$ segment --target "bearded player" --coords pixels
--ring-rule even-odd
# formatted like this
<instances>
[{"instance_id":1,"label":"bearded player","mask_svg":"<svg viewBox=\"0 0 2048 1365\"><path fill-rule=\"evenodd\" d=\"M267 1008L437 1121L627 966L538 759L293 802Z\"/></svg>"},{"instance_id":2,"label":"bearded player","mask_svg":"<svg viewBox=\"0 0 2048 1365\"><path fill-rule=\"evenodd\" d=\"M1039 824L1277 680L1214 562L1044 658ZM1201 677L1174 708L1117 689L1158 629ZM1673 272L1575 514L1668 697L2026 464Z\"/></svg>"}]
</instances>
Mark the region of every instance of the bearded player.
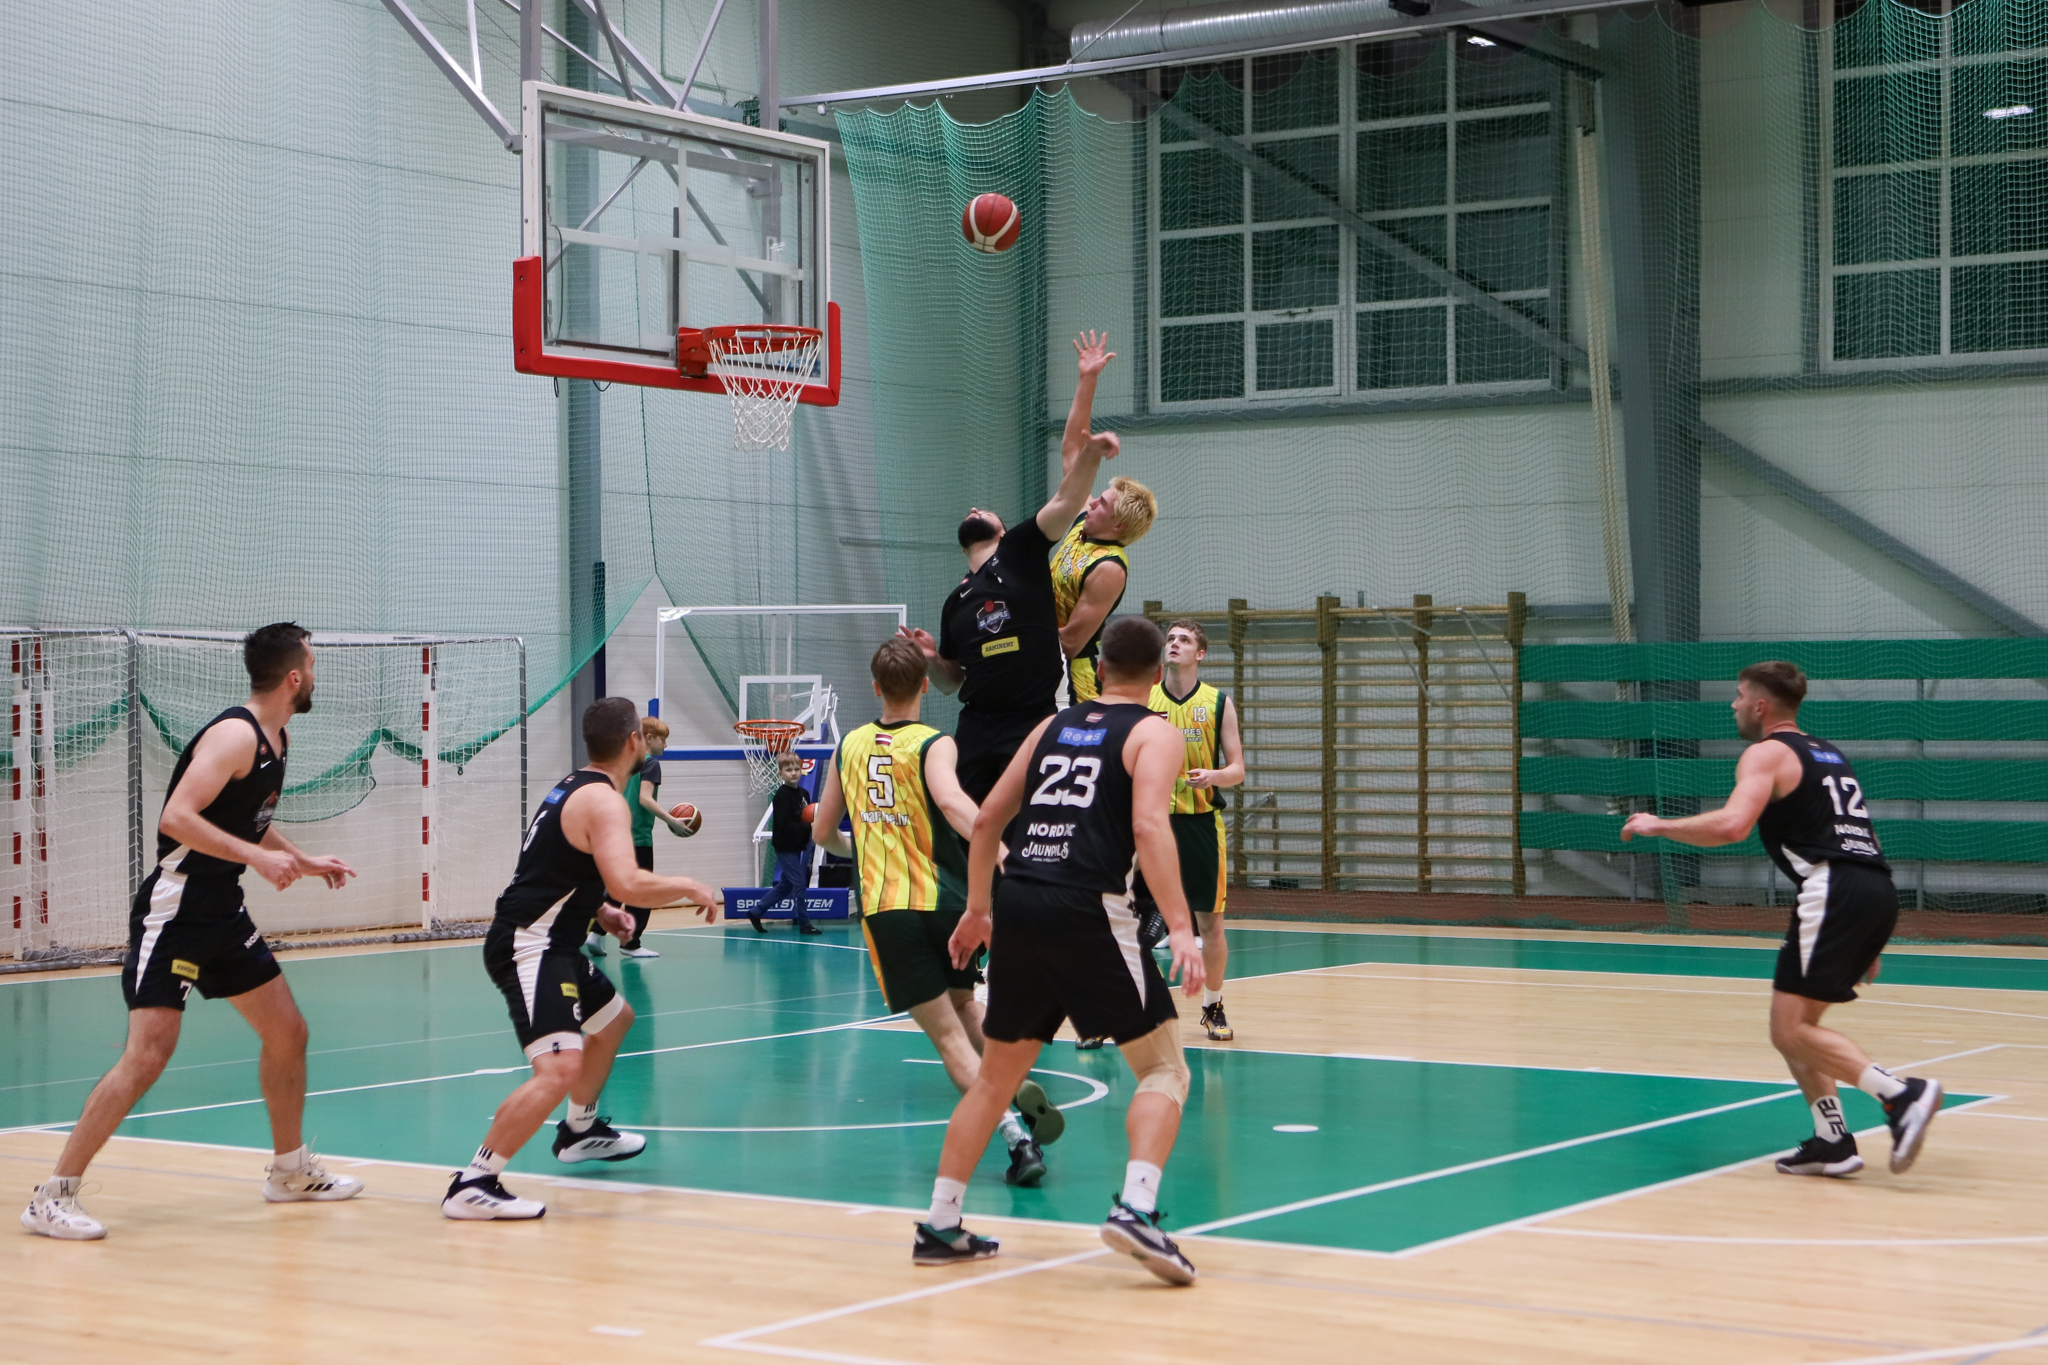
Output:
<instances>
[{"instance_id":1,"label":"bearded player","mask_svg":"<svg viewBox=\"0 0 2048 1365\"><path fill-rule=\"evenodd\" d=\"M1733 709L1740 736L1751 743L1738 762L1735 788L1723 809L1675 820L1640 812L1629 817L1620 837L1656 836L1703 848L1741 842L1754 826L1770 858L1799 888L1774 976L1769 1033L1812 1109L1815 1133L1776 1165L1785 1174L1840 1177L1861 1170L1863 1162L1842 1117L1837 1082L1851 1083L1880 1101L1892 1136L1890 1169L1902 1173L1915 1162L1944 1092L1937 1080L1896 1076L1873 1063L1854 1042L1820 1023L1830 1005L1856 1000L1855 986L1871 979L1898 918L1897 895L1853 767L1835 746L1798 729L1798 713L1808 682L1795 663L1767 661L1741 669Z\"/></svg>"}]
</instances>

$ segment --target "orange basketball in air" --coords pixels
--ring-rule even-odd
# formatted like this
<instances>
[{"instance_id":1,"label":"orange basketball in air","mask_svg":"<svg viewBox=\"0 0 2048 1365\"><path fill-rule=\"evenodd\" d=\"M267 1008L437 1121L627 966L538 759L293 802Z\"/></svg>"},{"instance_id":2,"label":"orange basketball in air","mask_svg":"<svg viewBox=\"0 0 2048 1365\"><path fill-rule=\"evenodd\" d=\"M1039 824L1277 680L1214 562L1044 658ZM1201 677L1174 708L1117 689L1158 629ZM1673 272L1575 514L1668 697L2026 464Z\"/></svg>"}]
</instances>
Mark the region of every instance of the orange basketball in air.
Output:
<instances>
[{"instance_id":1,"label":"orange basketball in air","mask_svg":"<svg viewBox=\"0 0 2048 1365\"><path fill-rule=\"evenodd\" d=\"M978 251L991 254L1007 251L1017 243L1021 230L1021 218L1013 201L1001 194L985 193L972 200L963 213L962 228L968 244Z\"/></svg>"}]
</instances>

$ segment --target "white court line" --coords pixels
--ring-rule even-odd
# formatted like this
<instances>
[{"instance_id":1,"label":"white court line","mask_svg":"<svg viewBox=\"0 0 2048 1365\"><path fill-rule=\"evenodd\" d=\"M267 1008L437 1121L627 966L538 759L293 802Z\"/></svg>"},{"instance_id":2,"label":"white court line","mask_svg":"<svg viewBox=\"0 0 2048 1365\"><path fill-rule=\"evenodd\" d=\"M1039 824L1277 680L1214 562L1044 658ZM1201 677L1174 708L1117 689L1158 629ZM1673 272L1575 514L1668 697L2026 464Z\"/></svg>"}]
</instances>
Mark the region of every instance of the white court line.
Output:
<instances>
[{"instance_id":1,"label":"white court line","mask_svg":"<svg viewBox=\"0 0 2048 1365\"><path fill-rule=\"evenodd\" d=\"M1998 1112L1982 1109L1971 1109L1965 1111L1977 1117L1983 1117L2006 1120L2040 1122L2048 1122L2048 1116L2027 1115Z\"/></svg>"},{"instance_id":2,"label":"white court line","mask_svg":"<svg viewBox=\"0 0 2048 1365\"><path fill-rule=\"evenodd\" d=\"M950 1122L950 1116L942 1118L884 1123L800 1126L726 1127L685 1127L631 1124L632 1131L679 1133L788 1133L887 1130L943 1126ZM1098 1102L1109 1094L1108 1086L1087 1076L1033 1066L1032 1073L1058 1076L1082 1082L1091 1092L1085 1097L1056 1107L1064 1111ZM938 1059L904 1058L905 1063L943 1066Z\"/></svg>"},{"instance_id":3,"label":"white court line","mask_svg":"<svg viewBox=\"0 0 2048 1365\"><path fill-rule=\"evenodd\" d=\"M1728 1237L1540 1227L1520 1229L1534 1234L1595 1239L1717 1245L1769 1247L1823 1247L1864 1248L2009 1245L2048 1243L2048 1234L1972 1238L1813 1239Z\"/></svg>"},{"instance_id":4,"label":"white court line","mask_svg":"<svg viewBox=\"0 0 2048 1365\"><path fill-rule=\"evenodd\" d=\"M1990 1342L1825 1362L1825 1365L1915 1365L1919 1362L1932 1362L1973 1355L1992 1355L2011 1351L2048 1348L2048 1335L2037 1335L1997 1342Z\"/></svg>"},{"instance_id":5,"label":"white court line","mask_svg":"<svg viewBox=\"0 0 2048 1365\"><path fill-rule=\"evenodd\" d=\"M866 1027L897 1018L894 1014L790 1032L618 1053L618 1058L653 1056L685 1051L807 1036ZM467 1072L396 1080L307 1092L306 1098L320 1097L418 1085L475 1077L519 1073L529 1070L526 1065L480 1069ZM130 1114L123 1122L139 1119L171 1116L261 1104L265 1102L261 1096L247 1099ZM73 1127L77 1119L0 1129L0 1135L18 1132L34 1132Z\"/></svg>"}]
</instances>

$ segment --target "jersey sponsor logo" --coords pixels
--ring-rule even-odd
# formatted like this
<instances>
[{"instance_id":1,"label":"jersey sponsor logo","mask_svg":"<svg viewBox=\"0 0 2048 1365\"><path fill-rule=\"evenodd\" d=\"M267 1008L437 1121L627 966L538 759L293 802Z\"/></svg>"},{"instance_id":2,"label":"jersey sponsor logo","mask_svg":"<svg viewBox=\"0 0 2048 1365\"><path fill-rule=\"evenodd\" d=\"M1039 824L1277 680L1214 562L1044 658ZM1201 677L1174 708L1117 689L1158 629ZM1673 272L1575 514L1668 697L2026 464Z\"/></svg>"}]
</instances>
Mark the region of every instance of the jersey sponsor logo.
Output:
<instances>
[{"instance_id":1,"label":"jersey sponsor logo","mask_svg":"<svg viewBox=\"0 0 2048 1365\"><path fill-rule=\"evenodd\" d=\"M580 999L580 991L576 984L563 981L560 985L561 992L564 996L573 999Z\"/></svg>"},{"instance_id":2,"label":"jersey sponsor logo","mask_svg":"<svg viewBox=\"0 0 2048 1365\"><path fill-rule=\"evenodd\" d=\"M1846 760L1841 754L1827 750L1814 747L1808 750L1815 761L1832 764L1845 764Z\"/></svg>"},{"instance_id":3,"label":"jersey sponsor logo","mask_svg":"<svg viewBox=\"0 0 2048 1365\"><path fill-rule=\"evenodd\" d=\"M200 975L200 969L197 964L183 959L174 959L171 964L170 970L173 975L195 981Z\"/></svg>"},{"instance_id":4,"label":"jersey sponsor logo","mask_svg":"<svg viewBox=\"0 0 2048 1365\"><path fill-rule=\"evenodd\" d=\"M1069 854L1070 846L1067 842L1053 843L1033 841L1024 844L1018 851L1018 856L1026 860L1055 862L1064 861Z\"/></svg>"},{"instance_id":5,"label":"jersey sponsor logo","mask_svg":"<svg viewBox=\"0 0 2048 1365\"><path fill-rule=\"evenodd\" d=\"M558 786L551 790L543 799L545 804L553 804L558 803L565 797L565 788Z\"/></svg>"},{"instance_id":6,"label":"jersey sponsor logo","mask_svg":"<svg viewBox=\"0 0 2048 1365\"><path fill-rule=\"evenodd\" d=\"M985 642L980 652L983 658L1019 651L1021 644L1021 637L1004 637Z\"/></svg>"},{"instance_id":7,"label":"jersey sponsor logo","mask_svg":"<svg viewBox=\"0 0 2048 1365\"><path fill-rule=\"evenodd\" d=\"M250 935L245 941L243 946L246 948L254 946L261 938L261 931L257 930Z\"/></svg>"},{"instance_id":8,"label":"jersey sponsor logo","mask_svg":"<svg viewBox=\"0 0 2048 1365\"><path fill-rule=\"evenodd\" d=\"M1185 740L1192 742L1198 742L1206 738L1205 734L1200 728L1188 727L1181 731Z\"/></svg>"},{"instance_id":9,"label":"jersey sponsor logo","mask_svg":"<svg viewBox=\"0 0 2048 1365\"><path fill-rule=\"evenodd\" d=\"M1078 828L1076 823L1031 822L1027 825L1026 834L1031 837L1050 838L1072 838Z\"/></svg>"},{"instance_id":10,"label":"jersey sponsor logo","mask_svg":"<svg viewBox=\"0 0 2048 1365\"><path fill-rule=\"evenodd\" d=\"M999 600L993 600L983 603L977 613L977 625L980 630L992 635L1000 632L1011 620L1011 613L1006 602Z\"/></svg>"},{"instance_id":11,"label":"jersey sponsor logo","mask_svg":"<svg viewBox=\"0 0 2048 1365\"><path fill-rule=\"evenodd\" d=\"M1106 729L1083 729L1078 727L1068 726L1061 729L1058 742L1062 745L1072 747L1096 747L1102 745L1107 733Z\"/></svg>"},{"instance_id":12,"label":"jersey sponsor logo","mask_svg":"<svg viewBox=\"0 0 2048 1365\"><path fill-rule=\"evenodd\" d=\"M900 827L909 827L912 823L912 819L907 813L896 811L867 810L860 813L860 821L864 824L887 824Z\"/></svg>"},{"instance_id":13,"label":"jersey sponsor logo","mask_svg":"<svg viewBox=\"0 0 2048 1365\"><path fill-rule=\"evenodd\" d=\"M273 820L279 793L274 792L269 794L254 816L255 827L259 840Z\"/></svg>"}]
</instances>

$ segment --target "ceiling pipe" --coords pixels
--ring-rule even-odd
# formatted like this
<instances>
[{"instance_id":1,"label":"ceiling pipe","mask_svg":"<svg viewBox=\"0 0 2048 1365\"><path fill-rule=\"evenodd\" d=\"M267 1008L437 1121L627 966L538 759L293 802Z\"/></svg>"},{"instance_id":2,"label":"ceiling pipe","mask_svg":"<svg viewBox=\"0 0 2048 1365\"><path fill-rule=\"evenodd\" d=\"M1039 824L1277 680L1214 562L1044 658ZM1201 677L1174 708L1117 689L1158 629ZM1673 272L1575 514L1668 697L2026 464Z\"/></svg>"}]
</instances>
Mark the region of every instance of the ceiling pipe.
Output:
<instances>
[{"instance_id":1,"label":"ceiling pipe","mask_svg":"<svg viewBox=\"0 0 2048 1365\"><path fill-rule=\"evenodd\" d=\"M1299 34L1352 26L1370 26L1399 18L1402 13L1426 12L1427 6L1410 3L1402 10L1388 0L1307 0L1253 0L1249 2L1188 6L1110 20L1078 23L1069 34L1074 59L1107 60L1173 52L1185 49L1259 45Z\"/></svg>"}]
</instances>

